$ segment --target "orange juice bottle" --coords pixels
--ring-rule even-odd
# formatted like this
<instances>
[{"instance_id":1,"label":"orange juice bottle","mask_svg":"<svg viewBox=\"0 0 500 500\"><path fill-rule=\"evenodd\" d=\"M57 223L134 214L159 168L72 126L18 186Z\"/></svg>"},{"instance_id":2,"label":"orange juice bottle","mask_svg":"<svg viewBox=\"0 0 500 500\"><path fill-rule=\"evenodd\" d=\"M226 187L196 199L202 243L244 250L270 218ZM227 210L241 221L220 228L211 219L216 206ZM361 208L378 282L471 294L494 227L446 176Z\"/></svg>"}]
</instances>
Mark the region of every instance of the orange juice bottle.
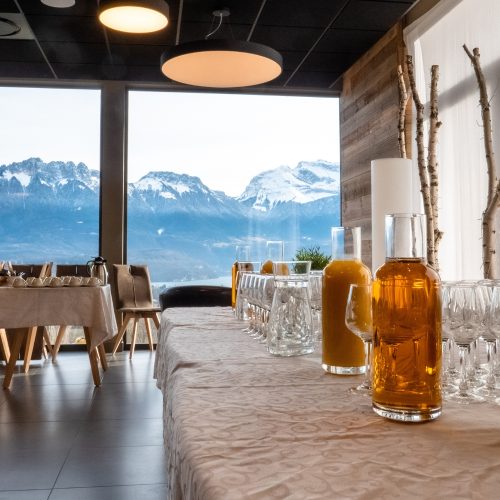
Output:
<instances>
[{"instance_id":1,"label":"orange juice bottle","mask_svg":"<svg viewBox=\"0 0 500 500\"><path fill-rule=\"evenodd\" d=\"M322 366L325 372L342 375L360 374L365 372L363 343L360 338L350 331L345 324L345 312L350 284L369 284L371 280L370 270L361 262L361 229L357 227L333 227L332 232L332 260L325 268L323 273L322 300Z\"/></svg>"}]
</instances>

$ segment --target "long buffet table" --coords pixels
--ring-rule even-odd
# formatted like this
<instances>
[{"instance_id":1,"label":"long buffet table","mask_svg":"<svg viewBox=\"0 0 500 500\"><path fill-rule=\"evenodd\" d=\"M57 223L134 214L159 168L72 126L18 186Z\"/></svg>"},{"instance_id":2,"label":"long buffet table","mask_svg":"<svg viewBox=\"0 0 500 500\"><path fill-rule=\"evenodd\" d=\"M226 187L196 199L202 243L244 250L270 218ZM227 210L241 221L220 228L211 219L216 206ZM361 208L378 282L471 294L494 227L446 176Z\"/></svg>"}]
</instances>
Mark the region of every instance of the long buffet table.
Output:
<instances>
[{"instance_id":1,"label":"long buffet table","mask_svg":"<svg viewBox=\"0 0 500 500\"><path fill-rule=\"evenodd\" d=\"M445 404L442 416L436 421L424 424L404 424L386 420L373 414L369 398L349 395L348 388L359 383L359 377L340 377L322 373L319 355L284 358L271 357L263 346L241 332L243 323L234 319L229 307L167 309L163 312L154 374L164 399L164 433L170 481L171 500L250 499L282 498L302 500L344 498L354 499L415 498L497 498L500 494L500 406L489 404L465 406Z\"/></svg>"}]
</instances>

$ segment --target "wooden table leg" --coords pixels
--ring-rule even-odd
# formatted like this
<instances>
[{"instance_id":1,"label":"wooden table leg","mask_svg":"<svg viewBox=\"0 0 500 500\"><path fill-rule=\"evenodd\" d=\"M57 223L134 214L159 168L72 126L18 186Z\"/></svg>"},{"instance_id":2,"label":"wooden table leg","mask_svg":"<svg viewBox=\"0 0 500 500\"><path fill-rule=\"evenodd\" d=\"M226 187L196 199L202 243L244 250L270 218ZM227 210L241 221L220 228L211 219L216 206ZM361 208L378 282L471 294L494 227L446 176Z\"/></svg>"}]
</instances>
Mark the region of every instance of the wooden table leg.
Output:
<instances>
[{"instance_id":1,"label":"wooden table leg","mask_svg":"<svg viewBox=\"0 0 500 500\"><path fill-rule=\"evenodd\" d=\"M102 343L96 348L98 349L99 357L103 370L106 371L108 367L108 366L105 349L103 343Z\"/></svg>"},{"instance_id":2,"label":"wooden table leg","mask_svg":"<svg viewBox=\"0 0 500 500\"><path fill-rule=\"evenodd\" d=\"M24 373L28 373L32 356L33 350L37 332L37 326L28 328L28 332L24 357L23 369Z\"/></svg>"},{"instance_id":3,"label":"wooden table leg","mask_svg":"<svg viewBox=\"0 0 500 500\"><path fill-rule=\"evenodd\" d=\"M27 335L27 329L22 329L24 330L16 332L13 343L12 348L7 366L5 372L3 387L5 389L9 389L16 364L17 359L18 359L21 346L24 339Z\"/></svg>"},{"instance_id":4,"label":"wooden table leg","mask_svg":"<svg viewBox=\"0 0 500 500\"><path fill-rule=\"evenodd\" d=\"M101 379L97 360L98 354L96 348L90 349L91 342L90 327L83 327L84 331L86 342L90 363L93 378L95 386L101 386Z\"/></svg>"},{"instance_id":5,"label":"wooden table leg","mask_svg":"<svg viewBox=\"0 0 500 500\"><path fill-rule=\"evenodd\" d=\"M0 329L0 344L6 363L8 363L10 358L10 349L9 344L7 338L5 329L1 328Z\"/></svg>"}]
</instances>

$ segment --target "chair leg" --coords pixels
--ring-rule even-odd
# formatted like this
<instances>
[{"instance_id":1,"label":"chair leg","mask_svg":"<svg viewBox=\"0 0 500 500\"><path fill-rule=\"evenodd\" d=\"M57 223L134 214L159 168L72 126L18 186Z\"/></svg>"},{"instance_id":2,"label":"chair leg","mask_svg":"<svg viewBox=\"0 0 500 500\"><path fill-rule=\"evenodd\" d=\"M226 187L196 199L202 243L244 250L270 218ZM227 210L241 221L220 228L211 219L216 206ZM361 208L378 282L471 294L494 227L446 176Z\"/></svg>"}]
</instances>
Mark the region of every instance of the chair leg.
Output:
<instances>
[{"instance_id":1,"label":"chair leg","mask_svg":"<svg viewBox=\"0 0 500 500\"><path fill-rule=\"evenodd\" d=\"M106 371L108 367L108 366L105 349L104 350L104 346L102 343L97 347L98 351L99 359L101 363L103 370Z\"/></svg>"},{"instance_id":2,"label":"chair leg","mask_svg":"<svg viewBox=\"0 0 500 500\"><path fill-rule=\"evenodd\" d=\"M156 328L159 329L160 327L160 322L158 316L159 315L155 312L153 312L151 318L152 318L154 323L155 323Z\"/></svg>"},{"instance_id":3,"label":"chair leg","mask_svg":"<svg viewBox=\"0 0 500 500\"><path fill-rule=\"evenodd\" d=\"M58 331L56 339L54 345L52 349L52 362L55 363L58 353L64 337L66 330L67 326L65 325L60 325Z\"/></svg>"},{"instance_id":4,"label":"chair leg","mask_svg":"<svg viewBox=\"0 0 500 500\"><path fill-rule=\"evenodd\" d=\"M28 373L32 356L37 330L37 326L28 328L28 334L26 340L26 345L24 357L23 369L24 373Z\"/></svg>"},{"instance_id":5,"label":"chair leg","mask_svg":"<svg viewBox=\"0 0 500 500\"><path fill-rule=\"evenodd\" d=\"M145 324L146 330L150 351L154 351L154 347L152 335L150 326L149 317L146 315L143 316L143 317Z\"/></svg>"},{"instance_id":6,"label":"chair leg","mask_svg":"<svg viewBox=\"0 0 500 500\"><path fill-rule=\"evenodd\" d=\"M136 337L137 333L138 319L139 319L136 315L134 318L134 323L133 327L131 343L130 350L129 358L131 359L133 355L135 349Z\"/></svg>"},{"instance_id":7,"label":"chair leg","mask_svg":"<svg viewBox=\"0 0 500 500\"><path fill-rule=\"evenodd\" d=\"M10 354L10 349L9 344L7 338L5 329L1 328L0 329L0 344L2 352L4 356L5 362L7 363L9 362Z\"/></svg>"},{"instance_id":8,"label":"chair leg","mask_svg":"<svg viewBox=\"0 0 500 500\"><path fill-rule=\"evenodd\" d=\"M112 351L112 355L116 355L115 354L122 340L127 328L129 322L132 318L134 316L130 313L126 313L125 317L121 326L117 334L114 346Z\"/></svg>"},{"instance_id":9,"label":"chair leg","mask_svg":"<svg viewBox=\"0 0 500 500\"><path fill-rule=\"evenodd\" d=\"M44 341L49 355L53 356L53 350L48 331L46 327L44 327L43 330L43 339Z\"/></svg>"}]
</instances>

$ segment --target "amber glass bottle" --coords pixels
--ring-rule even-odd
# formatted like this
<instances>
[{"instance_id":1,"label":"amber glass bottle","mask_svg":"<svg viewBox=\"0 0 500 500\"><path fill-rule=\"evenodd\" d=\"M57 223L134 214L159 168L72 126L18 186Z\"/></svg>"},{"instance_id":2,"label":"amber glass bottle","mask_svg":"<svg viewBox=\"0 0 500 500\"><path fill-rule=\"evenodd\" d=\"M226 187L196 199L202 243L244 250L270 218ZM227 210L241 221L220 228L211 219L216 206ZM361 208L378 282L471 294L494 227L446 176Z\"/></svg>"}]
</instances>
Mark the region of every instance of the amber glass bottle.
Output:
<instances>
[{"instance_id":1,"label":"amber glass bottle","mask_svg":"<svg viewBox=\"0 0 500 500\"><path fill-rule=\"evenodd\" d=\"M249 257L250 249L249 245L237 245L236 248L236 260L233 264L231 269L232 285L231 304L234 311L236 302L237 290L238 285L237 280L238 262L245 262L249 261Z\"/></svg>"},{"instance_id":2,"label":"amber glass bottle","mask_svg":"<svg viewBox=\"0 0 500 500\"><path fill-rule=\"evenodd\" d=\"M377 270L373 286L373 326L374 330L373 353L373 407L376 413L395 420L417 422L435 419L441 414L441 391L440 382L441 360L441 312L439 275L425 262L424 216L417 214L394 214L386 216L386 262Z\"/></svg>"},{"instance_id":3,"label":"amber glass bottle","mask_svg":"<svg viewBox=\"0 0 500 500\"><path fill-rule=\"evenodd\" d=\"M365 369L364 360L364 348L362 340L349 330L345 324L345 312L349 290L351 284L370 284L371 276L370 270L361 262L361 228L333 227L332 232L332 260L325 268L323 274L322 299L322 367L327 372L342 375L348 375L364 373Z\"/></svg>"}]
</instances>

